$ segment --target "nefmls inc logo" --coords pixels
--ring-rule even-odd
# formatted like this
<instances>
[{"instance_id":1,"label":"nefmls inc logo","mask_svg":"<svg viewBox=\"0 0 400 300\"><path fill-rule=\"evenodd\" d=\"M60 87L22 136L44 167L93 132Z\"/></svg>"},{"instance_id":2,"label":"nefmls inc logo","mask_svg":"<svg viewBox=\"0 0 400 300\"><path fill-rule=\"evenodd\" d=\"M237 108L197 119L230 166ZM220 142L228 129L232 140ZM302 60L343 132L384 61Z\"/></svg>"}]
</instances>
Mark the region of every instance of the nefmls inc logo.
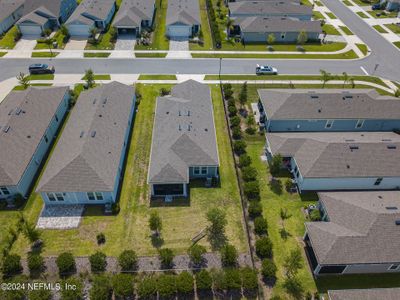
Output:
<instances>
[{"instance_id":1,"label":"nefmls inc logo","mask_svg":"<svg viewBox=\"0 0 400 300\"><path fill-rule=\"evenodd\" d=\"M60 283L50 283L38 282L34 282L32 283L28 283L28 290L43 290L56 291L60 291L61 289L62 288Z\"/></svg>"}]
</instances>

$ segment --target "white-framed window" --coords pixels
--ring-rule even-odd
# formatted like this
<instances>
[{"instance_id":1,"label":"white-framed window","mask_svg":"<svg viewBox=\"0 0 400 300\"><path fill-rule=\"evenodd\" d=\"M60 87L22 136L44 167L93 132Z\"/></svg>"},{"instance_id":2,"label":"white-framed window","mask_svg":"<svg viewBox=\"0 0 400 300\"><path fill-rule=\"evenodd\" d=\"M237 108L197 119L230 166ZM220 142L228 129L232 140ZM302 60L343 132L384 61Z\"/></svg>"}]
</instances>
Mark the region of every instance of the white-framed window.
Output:
<instances>
[{"instance_id":1,"label":"white-framed window","mask_svg":"<svg viewBox=\"0 0 400 300\"><path fill-rule=\"evenodd\" d=\"M93 192L88 192L87 194L88 200L95 200L95 196Z\"/></svg>"},{"instance_id":2,"label":"white-framed window","mask_svg":"<svg viewBox=\"0 0 400 300\"><path fill-rule=\"evenodd\" d=\"M103 200L104 198L103 199L103 194L100 192L96 192L95 195L96 199L99 200Z\"/></svg>"},{"instance_id":3,"label":"white-framed window","mask_svg":"<svg viewBox=\"0 0 400 300\"><path fill-rule=\"evenodd\" d=\"M7 187L0 187L0 194L7 195L11 194L10 193Z\"/></svg>"},{"instance_id":4,"label":"white-framed window","mask_svg":"<svg viewBox=\"0 0 400 300\"><path fill-rule=\"evenodd\" d=\"M47 198L48 196L49 201L56 201L56 199L53 193L47 193Z\"/></svg>"},{"instance_id":5,"label":"white-framed window","mask_svg":"<svg viewBox=\"0 0 400 300\"><path fill-rule=\"evenodd\" d=\"M390 270L398 270L400 266L400 264L393 264L387 269Z\"/></svg>"},{"instance_id":6,"label":"white-framed window","mask_svg":"<svg viewBox=\"0 0 400 300\"><path fill-rule=\"evenodd\" d=\"M325 127L325 128L329 129L332 128L334 121L335 120L327 120Z\"/></svg>"},{"instance_id":7,"label":"white-framed window","mask_svg":"<svg viewBox=\"0 0 400 300\"><path fill-rule=\"evenodd\" d=\"M356 124L356 127L354 128L358 129L363 127L364 121L365 120L358 120Z\"/></svg>"},{"instance_id":8,"label":"white-framed window","mask_svg":"<svg viewBox=\"0 0 400 300\"><path fill-rule=\"evenodd\" d=\"M58 201L64 201L64 197L62 193L55 193L55 196Z\"/></svg>"},{"instance_id":9,"label":"white-framed window","mask_svg":"<svg viewBox=\"0 0 400 300\"><path fill-rule=\"evenodd\" d=\"M98 201L104 200L103 194L100 192L88 192L87 195L88 199L92 201L95 200L100 200Z\"/></svg>"},{"instance_id":10,"label":"white-framed window","mask_svg":"<svg viewBox=\"0 0 400 300\"><path fill-rule=\"evenodd\" d=\"M200 175L200 167L194 167L193 172L195 175Z\"/></svg>"},{"instance_id":11,"label":"white-framed window","mask_svg":"<svg viewBox=\"0 0 400 300\"><path fill-rule=\"evenodd\" d=\"M201 167L201 174L203 175L207 175L208 173L208 168L206 167Z\"/></svg>"}]
</instances>

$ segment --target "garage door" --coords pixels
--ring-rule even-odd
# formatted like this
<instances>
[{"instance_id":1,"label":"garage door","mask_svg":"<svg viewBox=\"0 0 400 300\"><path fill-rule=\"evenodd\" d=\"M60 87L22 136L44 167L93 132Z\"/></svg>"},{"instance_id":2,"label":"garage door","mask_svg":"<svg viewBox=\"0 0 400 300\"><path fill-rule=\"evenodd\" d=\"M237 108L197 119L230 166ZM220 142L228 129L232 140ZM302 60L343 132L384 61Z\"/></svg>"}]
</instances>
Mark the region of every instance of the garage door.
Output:
<instances>
[{"instance_id":1,"label":"garage door","mask_svg":"<svg viewBox=\"0 0 400 300\"><path fill-rule=\"evenodd\" d=\"M90 33L89 32L89 27L85 25L69 25L68 28L69 32L71 36L88 37Z\"/></svg>"},{"instance_id":2,"label":"garage door","mask_svg":"<svg viewBox=\"0 0 400 300\"><path fill-rule=\"evenodd\" d=\"M40 35L42 32L41 27L37 25L20 25L19 27L22 34L23 35Z\"/></svg>"},{"instance_id":3,"label":"garage door","mask_svg":"<svg viewBox=\"0 0 400 300\"><path fill-rule=\"evenodd\" d=\"M173 25L168 27L168 36L171 37L187 37L191 36L191 26L179 26Z\"/></svg>"}]
</instances>

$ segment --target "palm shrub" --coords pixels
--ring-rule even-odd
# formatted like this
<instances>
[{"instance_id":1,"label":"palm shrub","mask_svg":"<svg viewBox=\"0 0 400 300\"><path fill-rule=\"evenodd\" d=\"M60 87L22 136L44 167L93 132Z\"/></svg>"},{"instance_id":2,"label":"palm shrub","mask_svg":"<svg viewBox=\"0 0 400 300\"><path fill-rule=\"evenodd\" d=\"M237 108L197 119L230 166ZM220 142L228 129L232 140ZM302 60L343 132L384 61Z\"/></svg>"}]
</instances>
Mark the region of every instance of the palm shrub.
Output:
<instances>
[{"instance_id":1,"label":"palm shrub","mask_svg":"<svg viewBox=\"0 0 400 300\"><path fill-rule=\"evenodd\" d=\"M118 258L118 262L120 266L123 271L131 271L136 269L137 265L137 256L134 250L125 250L120 254Z\"/></svg>"}]
</instances>

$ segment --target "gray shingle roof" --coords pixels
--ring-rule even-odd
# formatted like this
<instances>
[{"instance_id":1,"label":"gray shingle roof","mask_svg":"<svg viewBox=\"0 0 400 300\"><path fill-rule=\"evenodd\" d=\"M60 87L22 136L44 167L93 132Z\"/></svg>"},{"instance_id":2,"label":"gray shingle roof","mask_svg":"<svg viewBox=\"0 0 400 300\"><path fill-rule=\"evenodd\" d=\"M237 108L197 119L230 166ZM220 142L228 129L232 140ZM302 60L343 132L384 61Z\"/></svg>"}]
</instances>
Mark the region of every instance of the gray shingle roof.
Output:
<instances>
[{"instance_id":1,"label":"gray shingle roof","mask_svg":"<svg viewBox=\"0 0 400 300\"><path fill-rule=\"evenodd\" d=\"M392 176L396 177L400 176L400 135L389 132L353 132L331 133L321 132L323 133L268 133L267 137L269 145L273 154L279 153L285 157L294 157L299 168L301 175L306 178L371 177L387 177ZM390 145L396 147L396 149L391 149Z\"/></svg>"},{"instance_id":2,"label":"gray shingle roof","mask_svg":"<svg viewBox=\"0 0 400 300\"><path fill-rule=\"evenodd\" d=\"M281 89L259 89L258 94L268 118L274 120L307 119L400 119L400 102L398 98L387 96L379 96L375 90L363 89L352 90L330 89L318 89L314 90L298 89L285 90Z\"/></svg>"},{"instance_id":3,"label":"gray shingle roof","mask_svg":"<svg viewBox=\"0 0 400 300\"><path fill-rule=\"evenodd\" d=\"M40 10L43 8L50 12L52 15L58 17L60 13L61 6L62 0L25 0L23 15L26 15L34 11L39 9Z\"/></svg>"},{"instance_id":4,"label":"gray shingle roof","mask_svg":"<svg viewBox=\"0 0 400 300\"><path fill-rule=\"evenodd\" d=\"M77 22L89 25L93 25L95 20L105 20L108 16L115 4L115 0L83 0L68 19L65 24L69 24Z\"/></svg>"},{"instance_id":5,"label":"gray shingle roof","mask_svg":"<svg viewBox=\"0 0 400 300\"><path fill-rule=\"evenodd\" d=\"M14 12L23 5L24 1L25 0L0 0L0 22L4 21L7 18Z\"/></svg>"},{"instance_id":6,"label":"gray shingle roof","mask_svg":"<svg viewBox=\"0 0 400 300\"><path fill-rule=\"evenodd\" d=\"M270 18L259 16L251 17L236 19L234 23L240 25L241 31L244 32L297 32L304 31L308 33L322 33L321 25L320 21L302 21L297 19L285 18L280 18L274 17Z\"/></svg>"},{"instance_id":7,"label":"gray shingle roof","mask_svg":"<svg viewBox=\"0 0 400 300\"><path fill-rule=\"evenodd\" d=\"M242 14L267 15L288 15L292 14L301 15L312 15L312 7L304 5L300 5L295 3L281 2L277 2L253 1L244 1L242 2L233 2L229 3L229 9L231 14L236 15Z\"/></svg>"},{"instance_id":8,"label":"gray shingle roof","mask_svg":"<svg viewBox=\"0 0 400 300\"><path fill-rule=\"evenodd\" d=\"M391 263L400 262L400 225L396 225L396 220L400 220L400 191L380 191L378 192L345 192L319 193L320 201L328 214L329 222L309 222L305 224L315 254L319 263L323 265L337 264Z\"/></svg>"},{"instance_id":9,"label":"gray shingle roof","mask_svg":"<svg viewBox=\"0 0 400 300\"><path fill-rule=\"evenodd\" d=\"M128 127L129 117L135 93L133 87L116 82L111 83L102 85L91 90L82 92L63 131L60 139L50 159L38 186L38 192L66 192L113 191L117 174L126 131Z\"/></svg>"},{"instance_id":10,"label":"gray shingle roof","mask_svg":"<svg viewBox=\"0 0 400 300\"><path fill-rule=\"evenodd\" d=\"M177 85L172 89L171 96L157 98L157 105L153 133L149 175L149 183L180 183L189 181L188 170L190 166L215 166L219 165L218 153L217 148L210 89L207 85L200 83L190 80Z\"/></svg>"},{"instance_id":11,"label":"gray shingle roof","mask_svg":"<svg viewBox=\"0 0 400 300\"><path fill-rule=\"evenodd\" d=\"M359 289L337 290L329 290L328 292L329 300L396 300L400 299L400 288L375 288L373 289Z\"/></svg>"},{"instance_id":12,"label":"gray shingle roof","mask_svg":"<svg viewBox=\"0 0 400 300\"><path fill-rule=\"evenodd\" d=\"M168 3L167 15L166 20L166 24L169 25L176 23L182 23L190 26L192 25L201 24L200 13L200 8L198 0L169 0Z\"/></svg>"},{"instance_id":13,"label":"gray shingle roof","mask_svg":"<svg viewBox=\"0 0 400 300\"><path fill-rule=\"evenodd\" d=\"M17 185L30 162L53 117L65 96L68 91L68 87L41 88L37 87L29 87L27 90L18 92L14 91L7 95L7 96L0 105L0 186L10 186ZM9 128L8 132L4 131Z\"/></svg>"},{"instance_id":14,"label":"gray shingle roof","mask_svg":"<svg viewBox=\"0 0 400 300\"><path fill-rule=\"evenodd\" d=\"M154 0L123 0L123 1L115 17L113 22L113 26L132 27L140 27L142 20L151 20L153 16L154 6L155 3Z\"/></svg>"}]
</instances>

